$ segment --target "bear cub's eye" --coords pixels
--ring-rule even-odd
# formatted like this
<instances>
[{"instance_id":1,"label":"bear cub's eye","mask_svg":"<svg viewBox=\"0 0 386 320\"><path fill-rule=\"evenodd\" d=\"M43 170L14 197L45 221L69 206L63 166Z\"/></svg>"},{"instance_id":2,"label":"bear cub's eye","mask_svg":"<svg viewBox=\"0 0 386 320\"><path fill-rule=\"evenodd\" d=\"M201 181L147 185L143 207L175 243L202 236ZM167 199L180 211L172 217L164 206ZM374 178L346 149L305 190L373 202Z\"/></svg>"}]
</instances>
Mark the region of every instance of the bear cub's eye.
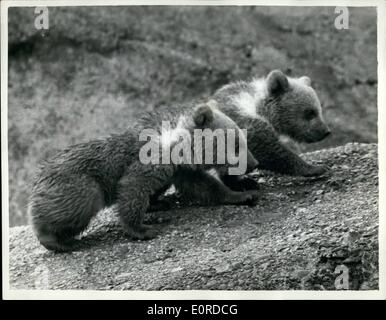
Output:
<instances>
[{"instance_id":1,"label":"bear cub's eye","mask_svg":"<svg viewBox=\"0 0 386 320\"><path fill-rule=\"evenodd\" d=\"M306 109L304 112L304 117L306 120L310 120L316 117L316 111L313 109Z\"/></svg>"}]
</instances>

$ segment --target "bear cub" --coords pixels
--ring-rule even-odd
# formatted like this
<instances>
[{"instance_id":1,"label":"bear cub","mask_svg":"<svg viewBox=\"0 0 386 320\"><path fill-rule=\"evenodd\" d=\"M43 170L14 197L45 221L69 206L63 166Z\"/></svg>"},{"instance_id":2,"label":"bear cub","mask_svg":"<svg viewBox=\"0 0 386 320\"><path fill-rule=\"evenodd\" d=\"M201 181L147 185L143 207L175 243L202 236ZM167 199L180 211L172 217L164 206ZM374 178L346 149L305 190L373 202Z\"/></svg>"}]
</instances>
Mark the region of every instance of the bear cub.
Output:
<instances>
[{"instance_id":1,"label":"bear cub","mask_svg":"<svg viewBox=\"0 0 386 320\"><path fill-rule=\"evenodd\" d=\"M193 142L188 146L195 157L193 129L225 130L233 128L240 138L239 151L247 155L246 171L249 172L255 169L258 163L248 150L246 138L235 122L228 117L215 106L203 103L195 106L180 106L160 112L145 113L135 125L121 134L68 147L43 163L40 167L34 181L30 198L29 213L32 225L40 243L49 250L60 251L70 251L79 247L79 241L74 238L85 230L92 218L104 207L116 204L119 218L125 232L133 239L150 239L156 236L157 230L152 226L143 223L144 214L149 209L151 202L173 184L179 192L204 204L247 204L256 200L258 191L236 191L229 188L218 178L219 174L235 164L228 163L198 164L184 162L165 164L143 164L139 159L140 150L146 142L139 138L140 132L146 129L155 130L161 149L173 151L179 141L176 137L179 130L183 129L189 133L188 141ZM162 132L162 121L169 121L171 126L168 132ZM212 152L216 154L216 143ZM218 174L212 174L213 170Z\"/></svg>"},{"instance_id":2,"label":"bear cub","mask_svg":"<svg viewBox=\"0 0 386 320\"><path fill-rule=\"evenodd\" d=\"M273 70L266 77L255 79L249 82L243 81L236 82L226 85L218 90L212 97L219 105L219 109L235 121L237 125L248 130L248 147L259 163L259 168L273 171L285 174L305 176L316 176L324 173L329 169L324 166L309 164L279 141L281 137L288 137L298 142L310 143L320 141L327 137L331 132L323 117L321 105L318 96L312 87L310 78L306 76L295 78L289 77L279 70Z\"/></svg>"}]
</instances>

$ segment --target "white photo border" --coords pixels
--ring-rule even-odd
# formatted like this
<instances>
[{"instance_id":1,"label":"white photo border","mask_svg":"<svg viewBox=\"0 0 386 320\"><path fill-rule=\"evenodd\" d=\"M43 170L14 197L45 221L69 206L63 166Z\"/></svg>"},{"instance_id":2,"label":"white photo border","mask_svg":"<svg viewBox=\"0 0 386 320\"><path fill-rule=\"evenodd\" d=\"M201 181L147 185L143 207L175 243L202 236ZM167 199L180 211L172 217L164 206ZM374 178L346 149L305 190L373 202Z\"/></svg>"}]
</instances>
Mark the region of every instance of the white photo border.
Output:
<instances>
[{"instance_id":1,"label":"white photo border","mask_svg":"<svg viewBox=\"0 0 386 320\"><path fill-rule=\"evenodd\" d=\"M318 299L337 299L341 300L350 299L358 300L367 299L386 299L386 187L385 183L386 171L386 62L386 1L380 0L332 0L327 2L319 0L257 0L253 1L239 0L220 0L216 1L198 0L164 0L156 1L144 0L140 1L104 0L30 0L2 0L1 5L1 152L2 196L2 223L3 299L21 300L28 299L49 300L68 299L91 300L153 300L157 299L166 300L190 300L203 299L224 300L228 299L241 300L254 300L305 299L309 300ZM295 291L290 290L278 291L235 291L201 290L151 291L133 291L61 290L20 290L10 289L9 282L9 223L8 148L8 36L8 7L62 6L116 6L119 5L149 5L234 6L297 6L302 7L313 6L332 7L336 6L359 7L377 7L377 45L378 67L378 139L379 173L379 289L366 291L307 291L303 290Z\"/></svg>"}]
</instances>

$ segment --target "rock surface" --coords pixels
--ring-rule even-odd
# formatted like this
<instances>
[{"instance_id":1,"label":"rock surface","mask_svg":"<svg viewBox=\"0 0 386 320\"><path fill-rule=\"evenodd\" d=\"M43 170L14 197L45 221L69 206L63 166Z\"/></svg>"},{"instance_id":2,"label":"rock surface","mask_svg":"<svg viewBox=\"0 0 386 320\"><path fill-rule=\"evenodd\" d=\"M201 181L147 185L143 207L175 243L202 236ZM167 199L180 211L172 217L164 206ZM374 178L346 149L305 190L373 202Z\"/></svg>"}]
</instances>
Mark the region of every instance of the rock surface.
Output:
<instances>
[{"instance_id":1,"label":"rock surface","mask_svg":"<svg viewBox=\"0 0 386 320\"><path fill-rule=\"evenodd\" d=\"M132 242L125 238L116 220L113 209L102 211L83 235L84 248L77 252L58 254L47 251L39 244L29 226L10 228L10 288L15 289L77 289L130 290L213 289L224 290L295 289L336 290L336 280L343 268L347 268L349 276L349 289L356 290L378 289L378 177L377 144L348 144L340 147L304 154L305 158L315 163L322 162L331 166L331 174L317 178L306 178L275 175L268 172L258 172L255 177L261 186L261 199L255 207L241 206L200 207L184 206L176 201L172 210L149 214L148 220L159 225L160 235L152 241Z\"/></svg>"},{"instance_id":2,"label":"rock surface","mask_svg":"<svg viewBox=\"0 0 386 320\"><path fill-rule=\"evenodd\" d=\"M364 143L377 142L377 13L374 7L350 8L350 29L337 31L334 25L335 6L322 7L178 6L142 6L78 7L49 7L50 30L38 30L34 29L35 7L14 7L9 9L8 29L9 33L8 110L9 171L9 215L11 226L28 224L26 213L30 182L39 163L67 146L116 133L122 133L142 110L152 111L169 105L190 102L210 96L222 86L230 82L265 76L273 69L279 69L294 77L305 75L310 77L322 103L324 116L333 133L328 138L314 144L303 144L301 151L305 152L340 146L353 141Z\"/></svg>"}]
</instances>

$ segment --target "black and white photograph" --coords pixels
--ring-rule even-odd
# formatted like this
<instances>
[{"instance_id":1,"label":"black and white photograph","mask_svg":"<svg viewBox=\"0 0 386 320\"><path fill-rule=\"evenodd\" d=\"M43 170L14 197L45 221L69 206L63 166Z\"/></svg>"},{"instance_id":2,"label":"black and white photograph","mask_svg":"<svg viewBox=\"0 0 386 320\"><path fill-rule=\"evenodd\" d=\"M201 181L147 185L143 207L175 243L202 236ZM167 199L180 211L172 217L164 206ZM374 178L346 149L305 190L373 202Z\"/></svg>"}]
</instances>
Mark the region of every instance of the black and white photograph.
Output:
<instances>
[{"instance_id":1,"label":"black and white photograph","mask_svg":"<svg viewBox=\"0 0 386 320\"><path fill-rule=\"evenodd\" d=\"M98 299L112 293L128 298L144 297L212 298L271 297L292 298L299 292L303 298L346 297L351 293L361 297L385 298L382 250L385 229L379 187L382 158L378 142L384 127L384 96L385 40L383 1L345 1L343 6L315 1L269 2L223 2L189 1L178 3L63 1L3 1L1 9L1 63L3 293L7 299L76 299L86 292Z\"/></svg>"}]
</instances>

